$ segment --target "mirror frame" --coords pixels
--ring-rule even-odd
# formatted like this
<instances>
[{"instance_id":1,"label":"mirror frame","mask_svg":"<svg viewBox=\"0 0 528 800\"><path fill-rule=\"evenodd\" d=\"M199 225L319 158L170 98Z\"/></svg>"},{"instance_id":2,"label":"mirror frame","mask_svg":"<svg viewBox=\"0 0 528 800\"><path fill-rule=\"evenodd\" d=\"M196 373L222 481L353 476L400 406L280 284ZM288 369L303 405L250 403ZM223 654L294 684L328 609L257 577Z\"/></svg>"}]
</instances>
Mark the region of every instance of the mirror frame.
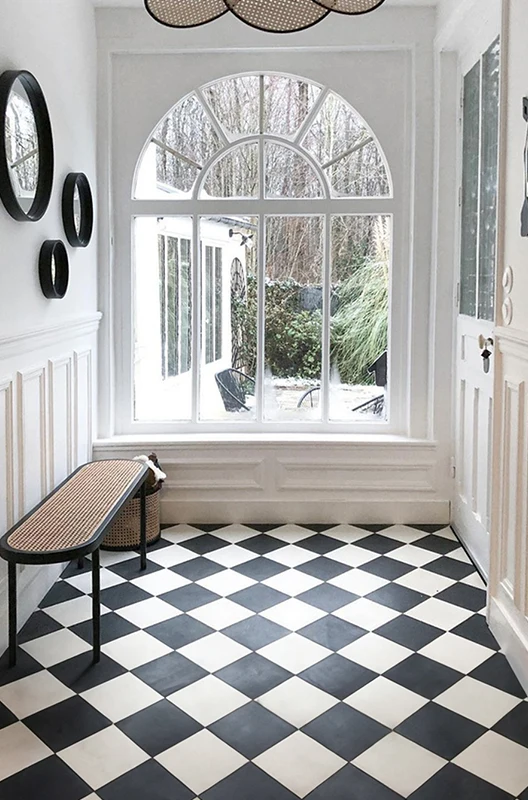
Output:
<instances>
[{"instance_id":1,"label":"mirror frame","mask_svg":"<svg viewBox=\"0 0 528 800\"><path fill-rule=\"evenodd\" d=\"M62 299L65 295L67 291L69 282L69 261L67 251L64 243L60 240L47 240L41 247L39 258L39 276L41 288L45 297L49 299ZM54 281L52 277L52 273L51 266L53 257L55 260L56 276Z\"/></svg>"},{"instance_id":2,"label":"mirror frame","mask_svg":"<svg viewBox=\"0 0 528 800\"><path fill-rule=\"evenodd\" d=\"M84 173L70 173L65 180L62 196L62 209L63 225L69 244L73 247L83 248L88 246L92 237L94 221L93 199L89 181ZM78 232L75 225L74 209L75 192L77 188L79 192L81 215L80 228Z\"/></svg>"},{"instance_id":3,"label":"mirror frame","mask_svg":"<svg viewBox=\"0 0 528 800\"><path fill-rule=\"evenodd\" d=\"M54 164L54 151L51 121L43 92L36 78L28 71L9 70L0 75L0 197L8 213L17 221L38 221L43 217L49 205L53 186ZM26 92L34 114L39 146L39 171L35 197L29 210L25 212L21 207L12 185L6 153L6 145L5 124L7 108L11 91L17 79L21 82Z\"/></svg>"}]
</instances>

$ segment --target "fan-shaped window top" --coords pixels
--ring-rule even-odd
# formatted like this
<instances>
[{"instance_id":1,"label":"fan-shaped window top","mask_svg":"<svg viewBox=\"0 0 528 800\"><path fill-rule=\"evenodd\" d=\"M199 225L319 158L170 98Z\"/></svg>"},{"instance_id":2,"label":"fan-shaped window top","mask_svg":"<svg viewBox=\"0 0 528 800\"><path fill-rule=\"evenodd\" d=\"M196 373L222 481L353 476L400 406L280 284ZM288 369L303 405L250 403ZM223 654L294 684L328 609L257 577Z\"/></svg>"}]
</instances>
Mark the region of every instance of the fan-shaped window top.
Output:
<instances>
[{"instance_id":1,"label":"fan-shaped window top","mask_svg":"<svg viewBox=\"0 0 528 800\"><path fill-rule=\"evenodd\" d=\"M190 94L179 102L157 126L142 154L137 169L134 196L139 199L155 199L160 197L243 198L275 197L305 199L320 197L391 197L391 183L388 168L377 139L359 114L339 96L308 80L276 74L236 76L218 81Z\"/></svg>"}]
</instances>

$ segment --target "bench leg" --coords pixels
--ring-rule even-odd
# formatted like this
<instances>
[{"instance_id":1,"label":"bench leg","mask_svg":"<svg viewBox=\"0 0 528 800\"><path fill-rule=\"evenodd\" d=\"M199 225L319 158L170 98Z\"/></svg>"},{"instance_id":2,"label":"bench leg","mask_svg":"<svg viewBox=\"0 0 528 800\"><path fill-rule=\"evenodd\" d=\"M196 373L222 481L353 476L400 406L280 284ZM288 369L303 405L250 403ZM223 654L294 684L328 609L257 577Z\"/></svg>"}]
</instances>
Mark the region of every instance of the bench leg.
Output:
<instances>
[{"instance_id":1,"label":"bench leg","mask_svg":"<svg viewBox=\"0 0 528 800\"><path fill-rule=\"evenodd\" d=\"M77 568L80 570L84 568L84 558L82 557L77 560Z\"/></svg>"},{"instance_id":2,"label":"bench leg","mask_svg":"<svg viewBox=\"0 0 528 800\"><path fill-rule=\"evenodd\" d=\"M12 667L16 666L17 652L17 564L8 562L8 593L9 615L9 666Z\"/></svg>"},{"instance_id":3,"label":"bench leg","mask_svg":"<svg viewBox=\"0 0 528 800\"><path fill-rule=\"evenodd\" d=\"M98 548L92 555L92 590L93 612L93 664L97 664L100 660L101 636L100 631L100 618L101 614L100 607L100 552Z\"/></svg>"},{"instance_id":4,"label":"bench leg","mask_svg":"<svg viewBox=\"0 0 528 800\"><path fill-rule=\"evenodd\" d=\"M147 537L146 514L146 483L144 482L141 488L140 524L140 545L141 561L140 565L143 572L147 567Z\"/></svg>"}]
</instances>

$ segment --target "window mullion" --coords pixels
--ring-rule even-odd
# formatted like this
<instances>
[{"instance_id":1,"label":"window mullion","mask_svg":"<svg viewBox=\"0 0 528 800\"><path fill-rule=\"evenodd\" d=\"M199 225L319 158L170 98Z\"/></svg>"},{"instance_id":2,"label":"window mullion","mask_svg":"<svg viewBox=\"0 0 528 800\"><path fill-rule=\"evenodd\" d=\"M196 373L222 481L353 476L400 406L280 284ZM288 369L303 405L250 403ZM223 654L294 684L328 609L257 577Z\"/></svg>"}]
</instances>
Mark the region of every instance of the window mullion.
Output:
<instances>
[{"instance_id":1,"label":"window mullion","mask_svg":"<svg viewBox=\"0 0 528 800\"><path fill-rule=\"evenodd\" d=\"M261 214L258 218L258 241L257 286L258 292L257 315L257 361L256 384L256 415L258 424L264 422L264 396L265 374L265 281L266 259L266 230L265 217Z\"/></svg>"},{"instance_id":2,"label":"window mullion","mask_svg":"<svg viewBox=\"0 0 528 800\"><path fill-rule=\"evenodd\" d=\"M330 384L330 346L331 304L331 255L332 251L331 238L331 234L332 218L330 213L327 213L324 218L323 261L323 331L322 354L321 397L321 404L322 422L327 423L329 419L330 397L329 398Z\"/></svg>"},{"instance_id":3,"label":"window mullion","mask_svg":"<svg viewBox=\"0 0 528 800\"><path fill-rule=\"evenodd\" d=\"M199 416L200 384L201 335L202 308L201 303L202 296L201 287L201 265L202 257L200 241L200 215L193 215L192 275L192 423L198 422Z\"/></svg>"}]
</instances>

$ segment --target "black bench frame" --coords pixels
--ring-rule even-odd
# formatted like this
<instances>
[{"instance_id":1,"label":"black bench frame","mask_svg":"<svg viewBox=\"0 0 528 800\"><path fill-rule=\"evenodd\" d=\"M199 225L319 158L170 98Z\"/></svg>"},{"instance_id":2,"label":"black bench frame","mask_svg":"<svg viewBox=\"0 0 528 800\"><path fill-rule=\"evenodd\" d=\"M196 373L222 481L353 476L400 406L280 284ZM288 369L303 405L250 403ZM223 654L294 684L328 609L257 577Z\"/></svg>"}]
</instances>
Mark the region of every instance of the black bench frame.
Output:
<instances>
[{"instance_id":1,"label":"black bench frame","mask_svg":"<svg viewBox=\"0 0 528 800\"><path fill-rule=\"evenodd\" d=\"M113 507L91 537L80 546L58 550L42 551L22 551L8 546L8 538L48 500L70 481L72 477L86 465L81 465L29 512L0 539L0 556L8 562L9 666L14 668L17 657L17 564L41 565L64 562L77 559L81 568L85 556L92 554L92 593L93 615L93 664L100 662L101 643L100 612L100 546L109 528L125 504L140 490L141 505L140 510L140 568L143 572L147 566L146 483L149 467L145 465L136 479Z\"/></svg>"}]
</instances>

